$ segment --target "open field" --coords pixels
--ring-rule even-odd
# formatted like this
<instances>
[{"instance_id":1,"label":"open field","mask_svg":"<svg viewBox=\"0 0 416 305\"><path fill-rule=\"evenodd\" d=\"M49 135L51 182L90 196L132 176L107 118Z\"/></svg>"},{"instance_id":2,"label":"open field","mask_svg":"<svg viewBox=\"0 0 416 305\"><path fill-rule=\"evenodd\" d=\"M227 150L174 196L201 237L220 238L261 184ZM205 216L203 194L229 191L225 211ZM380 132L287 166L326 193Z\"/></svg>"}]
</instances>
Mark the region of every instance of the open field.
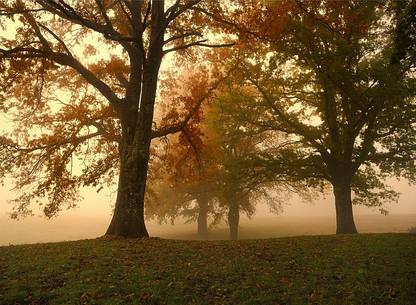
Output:
<instances>
[{"instance_id":1,"label":"open field","mask_svg":"<svg viewBox=\"0 0 416 305\"><path fill-rule=\"evenodd\" d=\"M75 240L98 237L104 234L110 220L109 216L82 216L74 217L62 216L48 221L38 217L28 218L22 221L15 221L0 216L0 245L46 242L52 242L70 240ZM307 217L291 216L257 216L250 220L243 217L240 226L240 239L261 238L269 238L289 236L333 234L335 230L335 216L311 216ZM416 226L416 213L407 215L356 215L356 222L358 229L361 233L405 233L411 227ZM183 221L178 220L175 225L165 224L161 225L154 222L148 222L148 228L151 236L172 239L197 239L195 224L183 224ZM207 239L228 239L228 228L223 224L212 230Z\"/></svg>"},{"instance_id":2,"label":"open field","mask_svg":"<svg viewBox=\"0 0 416 305\"><path fill-rule=\"evenodd\" d=\"M239 239L246 239L270 238L305 235L319 235L334 234L336 230L335 217L321 216L304 217L284 216L276 216L274 217L260 217L249 220L246 219L242 221L239 230ZM358 229L360 233L406 233L410 227L416 226L416 214L411 215L391 215L387 216L379 215L357 215L355 218ZM195 232L195 225L189 226L179 225L168 230L165 226L159 228L161 237L165 238L180 239L199 239ZM228 228L224 226L213 229L207 238L216 240L227 239L229 238Z\"/></svg>"},{"instance_id":3,"label":"open field","mask_svg":"<svg viewBox=\"0 0 416 305\"><path fill-rule=\"evenodd\" d=\"M390 304L413 305L416 299L416 235L402 234L365 234L353 236L318 236L236 241L181 241L157 239L143 240L125 240L103 239L56 243L0 247L0 304L141 304L312 304Z\"/></svg>"}]
</instances>

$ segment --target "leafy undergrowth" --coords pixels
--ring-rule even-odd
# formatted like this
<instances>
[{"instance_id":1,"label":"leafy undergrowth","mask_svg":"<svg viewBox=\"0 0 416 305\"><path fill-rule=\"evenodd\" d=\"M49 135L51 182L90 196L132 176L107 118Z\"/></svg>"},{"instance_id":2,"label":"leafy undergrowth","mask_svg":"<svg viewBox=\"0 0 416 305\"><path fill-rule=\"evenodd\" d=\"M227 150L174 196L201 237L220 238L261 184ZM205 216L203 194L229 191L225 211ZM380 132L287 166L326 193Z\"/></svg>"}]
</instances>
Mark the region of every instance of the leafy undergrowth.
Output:
<instances>
[{"instance_id":1,"label":"leafy undergrowth","mask_svg":"<svg viewBox=\"0 0 416 305\"><path fill-rule=\"evenodd\" d=\"M416 236L408 234L373 234L350 236L317 236L229 242L225 241L180 241L156 239L140 240L101 239L70 242L0 247L0 304L187 304L388 304L416 304Z\"/></svg>"}]
</instances>

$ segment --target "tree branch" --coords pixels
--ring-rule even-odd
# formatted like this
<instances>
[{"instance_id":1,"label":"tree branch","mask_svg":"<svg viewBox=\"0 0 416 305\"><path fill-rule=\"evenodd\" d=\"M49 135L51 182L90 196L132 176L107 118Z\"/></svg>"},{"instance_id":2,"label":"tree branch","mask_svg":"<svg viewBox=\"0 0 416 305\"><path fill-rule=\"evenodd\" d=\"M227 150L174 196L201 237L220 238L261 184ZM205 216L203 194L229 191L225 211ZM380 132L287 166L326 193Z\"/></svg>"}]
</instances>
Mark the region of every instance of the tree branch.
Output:
<instances>
[{"instance_id":1,"label":"tree branch","mask_svg":"<svg viewBox=\"0 0 416 305\"><path fill-rule=\"evenodd\" d=\"M175 47L170 48L163 51L163 54L167 54L167 53L183 49L185 49L189 48L193 46L198 46L202 47L215 48L230 47L235 45L235 43L219 44L210 44L204 43L208 41L208 39L204 39L202 40L196 41L183 45L182 45Z\"/></svg>"},{"instance_id":2,"label":"tree branch","mask_svg":"<svg viewBox=\"0 0 416 305\"><path fill-rule=\"evenodd\" d=\"M76 70L80 74L105 97L106 97L109 102L117 109L121 101L108 85L95 76L92 72L82 65L78 60L71 56L63 53L55 53L51 54L52 61L53 60L59 64L69 66Z\"/></svg>"},{"instance_id":3,"label":"tree branch","mask_svg":"<svg viewBox=\"0 0 416 305\"><path fill-rule=\"evenodd\" d=\"M183 13L196 5L202 1L203 0L191 0L187 3L183 5L180 5L180 0L177 0L171 7L167 9L165 13L166 19L166 26L168 26L170 22L171 22L181 15Z\"/></svg>"},{"instance_id":4,"label":"tree branch","mask_svg":"<svg viewBox=\"0 0 416 305\"><path fill-rule=\"evenodd\" d=\"M66 45L64 41L60 38L51 30L45 26L39 23L38 24L39 26L44 29L54 37L62 46L67 53L68 55L72 56L72 54Z\"/></svg>"},{"instance_id":5,"label":"tree branch","mask_svg":"<svg viewBox=\"0 0 416 305\"><path fill-rule=\"evenodd\" d=\"M192 36L197 36L202 37L202 32L196 31L192 31L190 32L186 32L182 34L176 35L169 38L164 41L164 44L167 44L175 40L186 38Z\"/></svg>"},{"instance_id":6,"label":"tree branch","mask_svg":"<svg viewBox=\"0 0 416 305\"><path fill-rule=\"evenodd\" d=\"M201 13L209 17L213 20L217 22L228 26L236 29L237 31L246 33L251 35L259 39L261 39L266 40L266 38L262 36L258 33L254 32L242 27L236 23L228 20L223 19L216 15L200 7L191 7L190 9Z\"/></svg>"},{"instance_id":7,"label":"tree branch","mask_svg":"<svg viewBox=\"0 0 416 305\"><path fill-rule=\"evenodd\" d=\"M323 156L329 157L328 153L323 146L319 143L317 138L312 135L308 130L307 126L298 121L294 121L288 117L285 113L275 106L271 98L264 89L260 85L259 83L251 78L247 79L254 85L261 94L268 105L281 120L289 126L291 127L293 132L304 137L309 143L319 150L319 152L323 154Z\"/></svg>"},{"instance_id":8,"label":"tree branch","mask_svg":"<svg viewBox=\"0 0 416 305\"><path fill-rule=\"evenodd\" d=\"M184 129L195 114L199 110L203 103L218 87L223 81L227 79L236 68L234 67L228 71L225 76L216 81L211 88L209 88L205 94L198 99L194 106L188 113L182 121L176 124L157 130L152 131L152 139L166 136L184 130Z\"/></svg>"},{"instance_id":9,"label":"tree branch","mask_svg":"<svg viewBox=\"0 0 416 305\"><path fill-rule=\"evenodd\" d=\"M62 0L59 0L59 3L53 0L36 0L44 9L65 19L72 22L86 27L92 30L102 34L105 38L116 41L123 42L138 42L134 37L123 36L112 28L106 24L104 25L94 22L85 18L81 16L69 5Z\"/></svg>"}]
</instances>

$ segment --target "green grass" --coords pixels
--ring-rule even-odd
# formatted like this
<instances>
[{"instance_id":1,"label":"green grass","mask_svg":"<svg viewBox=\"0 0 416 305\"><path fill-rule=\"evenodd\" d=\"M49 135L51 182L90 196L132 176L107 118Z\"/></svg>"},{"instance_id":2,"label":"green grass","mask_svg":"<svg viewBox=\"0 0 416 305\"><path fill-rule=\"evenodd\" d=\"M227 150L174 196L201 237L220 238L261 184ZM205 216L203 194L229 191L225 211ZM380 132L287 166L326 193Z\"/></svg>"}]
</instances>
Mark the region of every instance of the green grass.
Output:
<instances>
[{"instance_id":1,"label":"green grass","mask_svg":"<svg viewBox=\"0 0 416 305\"><path fill-rule=\"evenodd\" d=\"M313 236L231 242L225 241L181 241L157 239L135 240L99 239L56 243L0 247L0 304L144 304L361 304L416 304L416 235L404 234L366 234L353 236Z\"/></svg>"}]
</instances>

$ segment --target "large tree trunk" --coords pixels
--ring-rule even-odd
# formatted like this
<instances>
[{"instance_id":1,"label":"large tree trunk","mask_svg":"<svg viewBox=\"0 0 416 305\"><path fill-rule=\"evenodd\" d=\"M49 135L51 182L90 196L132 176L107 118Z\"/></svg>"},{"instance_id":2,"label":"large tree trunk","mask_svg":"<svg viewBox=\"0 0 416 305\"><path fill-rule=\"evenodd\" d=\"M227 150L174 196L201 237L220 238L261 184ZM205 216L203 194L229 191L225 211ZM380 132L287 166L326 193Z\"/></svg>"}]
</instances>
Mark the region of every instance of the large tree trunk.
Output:
<instances>
[{"instance_id":1,"label":"large tree trunk","mask_svg":"<svg viewBox=\"0 0 416 305\"><path fill-rule=\"evenodd\" d=\"M114 213L110 224L105 235L113 235L134 238L145 238L149 236L144 221L144 200L147 175L148 158L144 157L140 154L131 146L125 143L120 145L120 174L119 178L117 196Z\"/></svg>"},{"instance_id":2,"label":"large tree trunk","mask_svg":"<svg viewBox=\"0 0 416 305\"><path fill-rule=\"evenodd\" d=\"M144 72L144 79L140 105L140 112L137 114L136 108L129 109L128 104L120 111L122 130L122 138L119 146L120 162L120 173L117 197L114 214L106 235L114 235L126 237L141 238L145 238L149 236L145 226L144 217L144 203L150 147L152 136L152 124L153 120L155 96L157 87L157 75L161 60L161 56L155 64L146 68Z\"/></svg>"},{"instance_id":3,"label":"large tree trunk","mask_svg":"<svg viewBox=\"0 0 416 305\"><path fill-rule=\"evenodd\" d=\"M239 215L239 204L235 202L233 202L229 205L228 220L229 227L230 233L230 240L237 240L238 238Z\"/></svg>"},{"instance_id":4,"label":"large tree trunk","mask_svg":"<svg viewBox=\"0 0 416 305\"><path fill-rule=\"evenodd\" d=\"M197 200L199 208L198 219L198 230L197 232L199 236L204 236L208 234L208 226L207 222L208 214L208 203L209 203L208 199L204 196L200 196Z\"/></svg>"},{"instance_id":5,"label":"large tree trunk","mask_svg":"<svg viewBox=\"0 0 416 305\"><path fill-rule=\"evenodd\" d=\"M336 218L336 226L337 224L336 234L353 234L357 233L357 230L354 221L352 205L351 194L351 188L350 183L346 182L339 182L333 184L333 191L335 196Z\"/></svg>"}]
</instances>

